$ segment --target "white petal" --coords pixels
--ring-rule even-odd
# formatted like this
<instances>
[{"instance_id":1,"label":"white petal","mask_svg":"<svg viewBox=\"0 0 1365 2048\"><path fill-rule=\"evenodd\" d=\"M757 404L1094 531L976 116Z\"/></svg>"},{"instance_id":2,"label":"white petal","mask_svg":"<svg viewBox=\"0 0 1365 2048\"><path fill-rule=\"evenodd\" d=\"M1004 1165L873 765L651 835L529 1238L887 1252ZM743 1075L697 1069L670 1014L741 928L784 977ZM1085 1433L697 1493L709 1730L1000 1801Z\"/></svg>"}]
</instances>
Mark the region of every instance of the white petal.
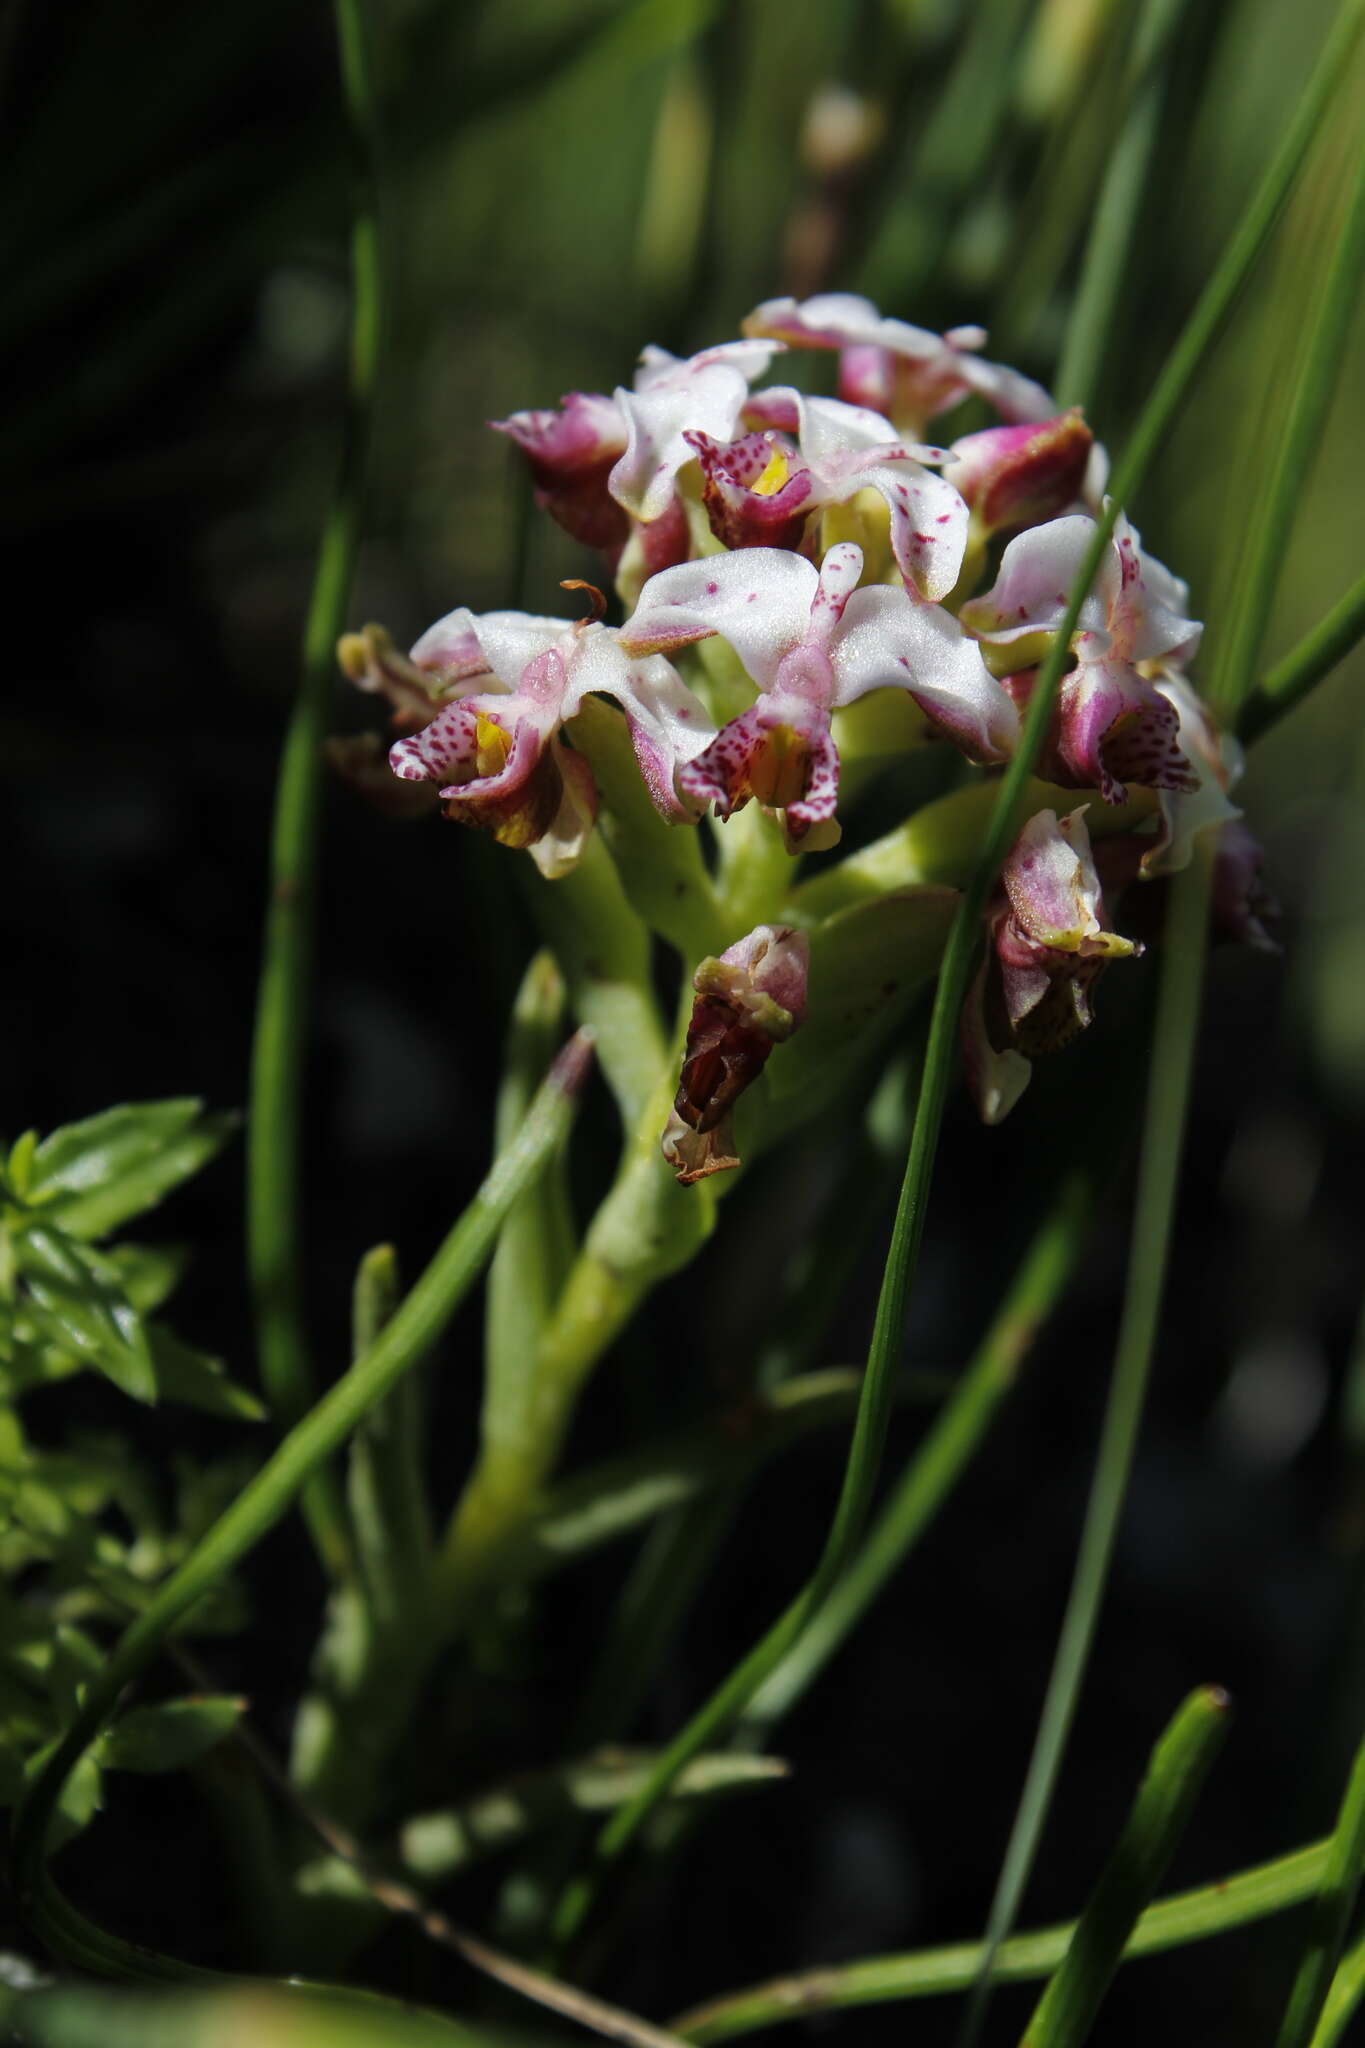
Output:
<instances>
[{"instance_id":1,"label":"white petal","mask_svg":"<svg viewBox=\"0 0 1365 2048\"><path fill-rule=\"evenodd\" d=\"M817 570L803 557L784 549L751 548L707 557L662 571L645 584L634 612L619 631L623 645L660 650L683 646L715 633L726 638L761 691L771 687L781 658L808 635L818 584Z\"/></svg>"},{"instance_id":2,"label":"white petal","mask_svg":"<svg viewBox=\"0 0 1365 2048\"><path fill-rule=\"evenodd\" d=\"M1011 699L986 668L976 645L942 606L918 602L907 592L873 585L854 593L831 651L836 673L836 705L840 708L876 688L890 686L909 690L960 742L973 744L979 754L998 757L1010 751L1018 737L1018 714Z\"/></svg>"},{"instance_id":3,"label":"white petal","mask_svg":"<svg viewBox=\"0 0 1365 2048\"><path fill-rule=\"evenodd\" d=\"M993 590L962 607L963 623L980 639L1003 644L1038 631L1056 631L1060 626L1097 523L1084 514L1058 518L1020 534L1006 546ZM1118 585L1117 553L1110 547L1080 614L1078 631L1106 633L1110 597Z\"/></svg>"}]
</instances>

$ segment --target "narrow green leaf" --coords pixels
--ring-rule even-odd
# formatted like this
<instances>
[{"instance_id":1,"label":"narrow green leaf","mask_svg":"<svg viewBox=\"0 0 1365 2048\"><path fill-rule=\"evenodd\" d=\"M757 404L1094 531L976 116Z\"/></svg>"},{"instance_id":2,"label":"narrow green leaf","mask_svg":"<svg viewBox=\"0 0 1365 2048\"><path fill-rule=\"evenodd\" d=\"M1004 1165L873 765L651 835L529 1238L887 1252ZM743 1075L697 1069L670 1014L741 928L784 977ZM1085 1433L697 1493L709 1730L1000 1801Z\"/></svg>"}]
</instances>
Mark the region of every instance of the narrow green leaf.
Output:
<instances>
[{"instance_id":1,"label":"narrow green leaf","mask_svg":"<svg viewBox=\"0 0 1365 2048\"><path fill-rule=\"evenodd\" d=\"M14 1854L16 1881L34 1925L64 1953L107 1952L108 1939L67 1904L45 1869L49 1821L66 1780L99 1734L127 1683L144 1668L176 1625L286 1513L309 1479L429 1347L478 1276L507 1210L564 1139L587 1075L590 1047L580 1036L560 1053L512 1146L499 1155L486 1179L380 1337L294 1428L132 1622L89 1686L79 1712L39 1773L16 1819ZM114 1975L154 1968L115 1943Z\"/></svg>"},{"instance_id":2,"label":"narrow green leaf","mask_svg":"<svg viewBox=\"0 0 1365 2048\"><path fill-rule=\"evenodd\" d=\"M336 674L336 643L346 623L360 541L386 317L385 265L380 216L379 90L372 55L368 11L362 0L332 0L349 160L351 293L346 406L338 470L322 529L304 628L299 686L281 749L271 834L270 872L252 1048L247 1131L247 1251L261 1381L268 1405L286 1429L308 1412L316 1383L304 1315L301 1196L304 1078L311 1040L311 988L321 843L323 753ZM310 1476L303 1509L318 1555L330 1579L348 1568L345 1515L335 1475L324 1466Z\"/></svg>"},{"instance_id":3,"label":"narrow green leaf","mask_svg":"<svg viewBox=\"0 0 1365 2048\"><path fill-rule=\"evenodd\" d=\"M131 1708L116 1721L101 1740L98 1750L105 1767L143 1774L175 1771L193 1762L235 1730L247 1704L243 1698L204 1695Z\"/></svg>"},{"instance_id":4,"label":"narrow green leaf","mask_svg":"<svg viewBox=\"0 0 1365 2048\"><path fill-rule=\"evenodd\" d=\"M456 1870L575 1815L610 1811L642 1784L653 1757L651 1752L609 1749L548 1771L528 1775L450 1808L413 1816L400 1830L401 1857L409 1870L426 1884L445 1879ZM693 1801L769 1785L788 1776L788 1766L777 1759L721 1753L696 1757L672 1787L671 1799Z\"/></svg>"},{"instance_id":5,"label":"narrow green leaf","mask_svg":"<svg viewBox=\"0 0 1365 2048\"><path fill-rule=\"evenodd\" d=\"M21 1135L10 1148L6 1166L6 1175L14 1193L21 1199L27 1198L30 1186L34 1159L38 1143L38 1133L31 1129Z\"/></svg>"},{"instance_id":6,"label":"narrow green leaf","mask_svg":"<svg viewBox=\"0 0 1365 2048\"><path fill-rule=\"evenodd\" d=\"M831 2010L949 1994L969 1988L977 1978L986 1949L980 1941L862 1959L786 1976L709 2001L673 2021L673 2031L700 2045ZM1324 1841L1155 1903L1142 1912L1124 1951L1124 1960L1166 1951L1246 1925L1302 1904L1318 1887L1326 1869L1330 1844ZM1030 1981L1051 1975L1063 1959L1076 1932L1076 1922L1014 1935L1001 1945L991 1966L995 1983ZM1361 1986L1365 1989L1365 1946L1361 1946Z\"/></svg>"},{"instance_id":7,"label":"narrow green leaf","mask_svg":"<svg viewBox=\"0 0 1365 2048\"><path fill-rule=\"evenodd\" d=\"M361 1991L334 1994L262 1986L135 1993L73 1982L51 1988L0 1993L0 2020L26 2048L508 2048L513 2041L525 2048L525 2039L429 2015Z\"/></svg>"},{"instance_id":8,"label":"narrow green leaf","mask_svg":"<svg viewBox=\"0 0 1365 2048\"><path fill-rule=\"evenodd\" d=\"M1272 668L1244 703L1238 723L1239 734L1249 743L1257 740L1300 702L1353 651L1365 634L1365 575L1361 576L1324 618Z\"/></svg>"},{"instance_id":9,"label":"narrow green leaf","mask_svg":"<svg viewBox=\"0 0 1365 2048\"><path fill-rule=\"evenodd\" d=\"M1312 1910L1306 1943L1277 2042L1277 2048L1307 2048L1327 1999L1333 1975L1351 1923L1365 1865L1365 1746L1363 1742L1356 1754L1330 1844L1327 1869Z\"/></svg>"},{"instance_id":10,"label":"narrow green leaf","mask_svg":"<svg viewBox=\"0 0 1365 2048\"><path fill-rule=\"evenodd\" d=\"M985 1336L904 1472L854 1559L805 1633L756 1692L739 1726L742 1741L758 1744L815 1681L937 1514L1014 1389L1023 1359L1057 1303L1078 1262L1094 1197L1093 1179L1079 1173L1069 1179L1028 1250Z\"/></svg>"},{"instance_id":11,"label":"narrow green leaf","mask_svg":"<svg viewBox=\"0 0 1365 2048\"><path fill-rule=\"evenodd\" d=\"M229 1379L223 1361L186 1343L164 1326L152 1323L146 1332L159 1397L207 1414L247 1421L262 1421L268 1412L257 1396Z\"/></svg>"},{"instance_id":12,"label":"narrow green leaf","mask_svg":"<svg viewBox=\"0 0 1365 2048\"><path fill-rule=\"evenodd\" d=\"M140 1314L147 1315L161 1307L179 1283L187 1264L188 1254L182 1246L144 1246L124 1242L108 1248L101 1254L115 1269L131 1304Z\"/></svg>"},{"instance_id":13,"label":"narrow green leaf","mask_svg":"<svg viewBox=\"0 0 1365 2048\"><path fill-rule=\"evenodd\" d=\"M1333 1977L1318 2026L1312 2037L1311 2048L1334 2048L1345 2039L1345 2030L1365 1994L1365 1939L1360 1939L1343 1957Z\"/></svg>"},{"instance_id":14,"label":"narrow green leaf","mask_svg":"<svg viewBox=\"0 0 1365 2048\"><path fill-rule=\"evenodd\" d=\"M34 1153L29 1199L44 1204L49 1214L70 1235L87 1241L101 1238L132 1217L160 1202L174 1187L200 1169L217 1153L235 1127L236 1119L228 1115L203 1116L200 1101L189 1098L156 1103L122 1105L56 1131Z\"/></svg>"},{"instance_id":15,"label":"narrow green leaf","mask_svg":"<svg viewBox=\"0 0 1365 2048\"><path fill-rule=\"evenodd\" d=\"M1155 1890L1186 1827L1206 1774L1226 1734L1228 1698L1219 1688L1204 1687L1189 1696L1158 1743L1120 1840L1077 1926L1063 1962L1047 1986L1021 2041L1021 2048L1080 2048L1108 1989L1138 1917Z\"/></svg>"},{"instance_id":16,"label":"narrow green leaf","mask_svg":"<svg viewBox=\"0 0 1365 2048\"><path fill-rule=\"evenodd\" d=\"M16 1252L24 1283L26 1311L41 1331L55 1342L68 1346L83 1362L101 1371L125 1392L143 1402L154 1403L157 1397L156 1377L145 1328L119 1284L116 1268L58 1229L33 1224L17 1239Z\"/></svg>"},{"instance_id":17,"label":"narrow green leaf","mask_svg":"<svg viewBox=\"0 0 1365 2048\"><path fill-rule=\"evenodd\" d=\"M54 1853L84 1830L103 1805L103 1774L96 1756L90 1753L83 1756L64 1781L53 1819L49 1846ZM30 1787L45 1769L57 1746L54 1742L29 1757L24 1768L25 1785Z\"/></svg>"}]
</instances>

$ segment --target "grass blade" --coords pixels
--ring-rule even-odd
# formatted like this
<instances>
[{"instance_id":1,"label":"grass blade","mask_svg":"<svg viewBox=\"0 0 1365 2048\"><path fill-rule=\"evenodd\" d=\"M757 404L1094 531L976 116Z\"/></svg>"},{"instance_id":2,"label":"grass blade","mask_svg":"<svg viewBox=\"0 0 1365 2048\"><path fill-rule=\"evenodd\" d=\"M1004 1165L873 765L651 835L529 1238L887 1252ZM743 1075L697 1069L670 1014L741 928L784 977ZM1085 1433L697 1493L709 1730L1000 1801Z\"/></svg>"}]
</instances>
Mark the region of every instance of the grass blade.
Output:
<instances>
[{"instance_id":1,"label":"grass blade","mask_svg":"<svg viewBox=\"0 0 1365 2048\"><path fill-rule=\"evenodd\" d=\"M301 1280L300 1203L302 1099L319 860L322 758L338 636L345 623L358 546L379 360L383 296L377 205L377 109L370 66L363 0L334 0L344 98L351 136L355 192L352 228L352 313L349 387L340 472L324 526L304 636L302 681L286 736L278 778L271 855L271 875L252 1059L247 1147L247 1237L262 1382L272 1411L286 1429L307 1410L314 1381L306 1341ZM334 1573L346 1556L345 1522L335 1478L320 1473L310 1485L304 1506L320 1557Z\"/></svg>"},{"instance_id":2,"label":"grass blade","mask_svg":"<svg viewBox=\"0 0 1365 2048\"><path fill-rule=\"evenodd\" d=\"M674 2020L673 2031L696 2044L707 2044L830 2010L949 1994L968 1988L977 1977L985 1944L969 1942L931 1949L873 1957L786 1976L711 2000ZM1141 1914L1123 1951L1125 1961L1202 1940L1298 1906L1315 1893L1327 1868L1331 1842L1325 1840L1211 1883L1155 1902ZM992 1967L996 1984L1036 1980L1055 1972L1076 1932L1076 1922L1015 1935L1001 1945ZM1342 2025L1365 1987L1365 1943L1344 1959L1326 2011L1333 2016L1349 1994L1353 2002L1342 2015ZM1313 2048L1326 2048L1339 2034L1314 2039Z\"/></svg>"},{"instance_id":3,"label":"grass blade","mask_svg":"<svg viewBox=\"0 0 1365 2048\"><path fill-rule=\"evenodd\" d=\"M963 2023L963 2046L977 2040L988 2002L994 1956L1014 1922L1040 1840L1083 1682L1127 1487L1145 1396L1166 1270L1203 976L1203 948L1209 901L1209 862L1200 849L1173 886L1158 1007L1133 1234L1114 1368L1074 1574L1030 1762L989 1915L980 1973Z\"/></svg>"},{"instance_id":4,"label":"grass blade","mask_svg":"<svg viewBox=\"0 0 1365 2048\"><path fill-rule=\"evenodd\" d=\"M1207 1687L1195 1691L1184 1703L1154 1751L1136 1801L1115 1850L1077 1926L1063 1962L1047 1986L1022 2039L1021 2048L1080 2048L1117 1969L1139 1914L1157 1887L1188 1821L1206 1774L1226 1734L1228 1698L1219 1688Z\"/></svg>"},{"instance_id":5,"label":"grass blade","mask_svg":"<svg viewBox=\"0 0 1365 2048\"><path fill-rule=\"evenodd\" d=\"M1330 1844L1327 1868L1311 1914L1308 1937L1277 2042L1277 2048L1305 2048L1317 2039L1314 2029L1326 2003L1339 1956L1350 1925L1365 1866L1365 1742L1357 1752Z\"/></svg>"},{"instance_id":6,"label":"grass blade","mask_svg":"<svg viewBox=\"0 0 1365 2048\"><path fill-rule=\"evenodd\" d=\"M1258 740L1288 712L1297 706L1365 638L1365 575L1361 576L1331 611L1280 660L1244 702L1238 724L1239 733L1248 743Z\"/></svg>"},{"instance_id":7,"label":"grass blade","mask_svg":"<svg viewBox=\"0 0 1365 2048\"><path fill-rule=\"evenodd\" d=\"M1012 1391L1023 1359L1075 1269L1095 1189L1087 1176L1072 1176L1032 1242L987 1333L859 1551L805 1633L759 1689L740 1723L744 1743L758 1745L808 1688L836 1652L943 1505Z\"/></svg>"}]
</instances>

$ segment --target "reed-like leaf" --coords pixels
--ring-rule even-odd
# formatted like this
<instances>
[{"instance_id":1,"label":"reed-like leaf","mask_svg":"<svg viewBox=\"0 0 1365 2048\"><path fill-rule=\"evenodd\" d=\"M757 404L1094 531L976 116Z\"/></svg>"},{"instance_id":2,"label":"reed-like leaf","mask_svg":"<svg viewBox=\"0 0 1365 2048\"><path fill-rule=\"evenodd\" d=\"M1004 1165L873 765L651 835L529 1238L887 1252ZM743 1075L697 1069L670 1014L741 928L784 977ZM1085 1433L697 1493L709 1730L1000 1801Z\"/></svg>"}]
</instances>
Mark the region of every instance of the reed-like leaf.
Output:
<instances>
[{"instance_id":1,"label":"reed-like leaf","mask_svg":"<svg viewBox=\"0 0 1365 2048\"><path fill-rule=\"evenodd\" d=\"M1188 1697L1157 1745L1118 1844L1076 1928L1061 1965L1048 1984L1022 2037L1021 2048L1081 2048L1116 1971L1138 1916L1156 1888L1183 1833L1205 1777L1226 1734L1228 1698L1219 1688L1205 1686Z\"/></svg>"},{"instance_id":2,"label":"reed-like leaf","mask_svg":"<svg viewBox=\"0 0 1365 2048\"><path fill-rule=\"evenodd\" d=\"M862 1959L785 1976L714 1999L676 2018L673 2031L700 2045L832 2010L949 1994L968 1988L977 1978L985 1948L982 1942L969 1942ZM1327 1868L1331 1843L1327 1840L1154 1903L1141 1914L1123 1951L1125 1961L1200 1941L1296 1907L1317 1892ZM1000 1946L991 1969L995 1983L1029 1981L1049 1976L1061 1963L1076 1931L1076 1922L1015 1935ZM1328 2004L1328 2013L1365 1990L1365 1946L1344 1960Z\"/></svg>"},{"instance_id":3,"label":"reed-like leaf","mask_svg":"<svg viewBox=\"0 0 1365 2048\"><path fill-rule=\"evenodd\" d=\"M1326 2005L1342 1947L1349 1929L1365 1867L1365 1746L1363 1742L1356 1755L1330 1843L1327 1868L1311 1913L1307 1938L1276 2048L1306 2048L1317 2039L1315 2029Z\"/></svg>"},{"instance_id":4,"label":"reed-like leaf","mask_svg":"<svg viewBox=\"0 0 1365 2048\"><path fill-rule=\"evenodd\" d=\"M372 419L379 376L383 283L378 214L377 109L363 0L334 0L342 82L351 143L354 190L351 237L352 303L348 395L340 470L323 531L304 635L302 679L283 748L276 795L267 910L253 1047L247 1139L247 1238L261 1377L272 1412L286 1429L306 1412L315 1390L303 1307L300 1196L303 1077L307 1055L321 815L322 750L336 665L335 646L346 619L359 542ZM304 1506L319 1554L330 1571L339 1571L346 1555L345 1519L335 1478L320 1471L310 1483Z\"/></svg>"}]
</instances>

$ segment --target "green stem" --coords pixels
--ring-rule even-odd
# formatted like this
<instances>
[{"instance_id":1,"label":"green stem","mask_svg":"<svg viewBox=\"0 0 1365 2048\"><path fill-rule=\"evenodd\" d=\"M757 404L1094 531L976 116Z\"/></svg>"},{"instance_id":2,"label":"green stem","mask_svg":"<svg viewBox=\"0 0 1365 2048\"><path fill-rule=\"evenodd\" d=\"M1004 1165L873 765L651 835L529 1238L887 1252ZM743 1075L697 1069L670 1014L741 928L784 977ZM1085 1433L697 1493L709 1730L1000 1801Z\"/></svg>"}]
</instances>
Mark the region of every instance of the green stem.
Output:
<instances>
[{"instance_id":1,"label":"green stem","mask_svg":"<svg viewBox=\"0 0 1365 2048\"><path fill-rule=\"evenodd\" d=\"M889 1412L892 1373L900 1347L909 1288L921 1238L929 1184L953 1061L958 1017L976 951L982 912L1009 840L1012 811L1039 751L1080 612L1107 549L1120 508L1145 473L1282 206L1365 18L1365 0L1353 0L1343 9L1282 142L1161 373L1113 475L1112 492L1078 573L1059 631L1040 670L1017 752L1002 776L975 872L964 889L945 948L931 1020L922 1087L877 1310L863 1389L838 1504L813 1578L668 1747L644 1789L614 1816L598 1838L595 1866L568 1890L556 1917L559 1942L572 1940L586 1919L605 1870L619 1861L677 1774L703 1747L713 1746L791 1649L844 1570L861 1534L876 1482Z\"/></svg>"},{"instance_id":2,"label":"green stem","mask_svg":"<svg viewBox=\"0 0 1365 2048\"><path fill-rule=\"evenodd\" d=\"M482 1453L447 1529L438 1569L437 1602L441 1628L449 1635L463 1624L504 1544L536 1511L541 1491L557 1459L578 1395L595 1365L655 1283L688 1262L708 1236L714 1220L717 1195L706 1185L680 1188L661 1155L658 1143L676 1090L680 1042L664 1062L625 1149L615 1183L598 1210L540 1342L524 1399L523 1422L518 1444L493 1457Z\"/></svg>"},{"instance_id":3,"label":"green stem","mask_svg":"<svg viewBox=\"0 0 1365 2048\"><path fill-rule=\"evenodd\" d=\"M1352 652L1365 633L1365 575L1361 576L1329 613L1282 658L1244 702L1238 722L1239 733L1248 743L1258 740L1286 714L1304 700L1331 671Z\"/></svg>"},{"instance_id":4,"label":"green stem","mask_svg":"<svg viewBox=\"0 0 1365 2048\"><path fill-rule=\"evenodd\" d=\"M740 1724L745 1747L759 1747L832 1658L946 1501L1014 1388L1023 1359L1075 1269L1095 1191L1089 1178L1077 1173L1069 1181L1029 1248L978 1350L906 1470L869 1535L826 1602L798 1642L757 1691Z\"/></svg>"},{"instance_id":5,"label":"green stem","mask_svg":"<svg viewBox=\"0 0 1365 2048\"><path fill-rule=\"evenodd\" d=\"M1109 348L1122 287L1130 263L1130 246L1157 138L1171 55L1185 0L1146 0L1138 23L1130 65L1129 100L1122 129L1106 165L1091 224L1056 381L1058 400L1064 406L1093 404L1100 370Z\"/></svg>"},{"instance_id":6,"label":"green stem","mask_svg":"<svg viewBox=\"0 0 1365 2048\"><path fill-rule=\"evenodd\" d=\"M276 796L267 912L251 1068L247 1166L247 1239L262 1385L282 1429L290 1427L310 1405L313 1377L305 1331L300 1223L301 1131L320 838L322 756L337 638L344 625L358 547L379 360L383 302L377 200L377 115L362 0L334 0L342 82L353 157L352 304L349 386L340 471L322 535L304 636L301 686L284 744ZM320 1557L333 1575L344 1567L348 1546L344 1514L334 1477L320 1471L308 1489L304 1507Z\"/></svg>"},{"instance_id":7,"label":"green stem","mask_svg":"<svg viewBox=\"0 0 1365 2048\"><path fill-rule=\"evenodd\" d=\"M14 1865L19 1901L40 1932L65 1954L65 1937L89 1950L126 1948L83 1923L46 1878L44 1859L48 1824L67 1777L102 1729L125 1687L154 1658L174 1624L280 1521L310 1478L411 1366L430 1348L479 1274L507 1212L562 1144L589 1066L589 1047L581 1034L560 1053L513 1145L499 1156L478 1192L372 1348L349 1369L295 1427L124 1633L98 1677L91 1682L74 1722L54 1749L15 1812ZM180 1974L180 1965L165 1963L167 1973Z\"/></svg>"},{"instance_id":8,"label":"green stem","mask_svg":"<svg viewBox=\"0 0 1365 2048\"><path fill-rule=\"evenodd\" d=\"M1152 1896L1186 1827L1206 1774L1227 1733L1228 1696L1215 1687L1196 1690L1185 1702L1154 1751L1136 1801L1113 1854L1075 1930L1063 1962L1046 1987L1022 2039L1021 2048L1081 2048L1117 1969L1140 1913Z\"/></svg>"},{"instance_id":9,"label":"green stem","mask_svg":"<svg viewBox=\"0 0 1365 2048\"><path fill-rule=\"evenodd\" d=\"M1206 694L1222 716L1234 717L1250 686L1292 531L1337 381L1365 261L1365 150L1357 149L1356 171L1340 226L1306 322L1306 337L1289 407L1267 479L1253 496L1249 527L1237 573L1237 600L1219 642L1213 674Z\"/></svg>"},{"instance_id":10,"label":"green stem","mask_svg":"<svg viewBox=\"0 0 1365 2048\"><path fill-rule=\"evenodd\" d=\"M1340 1953L1351 1922L1365 1866L1365 1747L1362 1743L1356 1755L1329 1848L1328 1864L1311 1914L1307 1940L1277 2043L1277 2048L1307 2048L1316 2038L1317 2021L1324 2013Z\"/></svg>"},{"instance_id":11,"label":"green stem","mask_svg":"<svg viewBox=\"0 0 1365 2048\"><path fill-rule=\"evenodd\" d=\"M831 2010L960 1992L975 1982L985 1950L980 1941L869 1958L783 1977L718 1998L675 2019L671 2030L696 2044L706 2044ZM1331 1842L1324 1840L1208 1884L1155 1902L1141 1914L1123 1951L1124 1960L1161 1952L1222 1933L1297 1906L1313 1895L1327 1868ZM1001 1946L992 1965L995 1983L1035 1980L1050 1975L1062 1960L1076 1932L1075 1922L1016 1935ZM1351 1974L1354 1998L1365 1988L1365 1947L1362 1943L1340 1966L1338 1983ZM1312 2048L1325 2048L1335 2034L1315 2040Z\"/></svg>"},{"instance_id":12,"label":"green stem","mask_svg":"<svg viewBox=\"0 0 1365 2048\"><path fill-rule=\"evenodd\" d=\"M1128 1274L1109 1396L1074 1574L1028 1771L990 1910L980 1970L964 2020L963 2048L978 2039L990 1993L995 1955L1013 1925L1043 1830L1085 1674L1126 1493L1145 1397L1166 1273L1202 985L1210 874L1207 856L1199 849L1172 889Z\"/></svg>"},{"instance_id":13,"label":"green stem","mask_svg":"<svg viewBox=\"0 0 1365 2048\"><path fill-rule=\"evenodd\" d=\"M1335 2048L1344 2038L1346 2027L1365 1993L1365 1939L1361 1939L1343 1958L1334 1975L1318 2026L1312 2038L1311 2048Z\"/></svg>"}]
</instances>

